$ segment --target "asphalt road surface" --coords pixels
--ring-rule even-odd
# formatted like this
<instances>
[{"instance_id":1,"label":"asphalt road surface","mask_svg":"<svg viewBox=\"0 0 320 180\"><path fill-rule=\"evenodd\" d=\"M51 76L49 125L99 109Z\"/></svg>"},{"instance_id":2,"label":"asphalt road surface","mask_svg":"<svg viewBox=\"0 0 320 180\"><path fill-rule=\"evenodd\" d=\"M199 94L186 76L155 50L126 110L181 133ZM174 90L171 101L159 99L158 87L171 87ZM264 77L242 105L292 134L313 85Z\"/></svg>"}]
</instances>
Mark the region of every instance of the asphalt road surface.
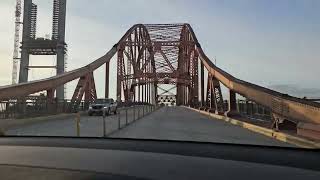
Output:
<instances>
[{"instance_id":1,"label":"asphalt road surface","mask_svg":"<svg viewBox=\"0 0 320 180\"><path fill-rule=\"evenodd\" d=\"M30 136L77 136L77 129L76 116L69 118L57 118L57 119L24 126L6 131L5 134L7 135ZM118 130L119 128L119 115L120 117L120 127L122 128L126 126L131 124L135 120L132 118L138 119L138 116L141 117L148 111L146 106L144 111L142 106L131 107L127 109L127 116L125 109L118 110L119 114L106 116L105 121L105 131L106 135ZM80 136L85 137L102 137L104 133L103 130L103 116L96 116L80 115Z\"/></svg>"},{"instance_id":2,"label":"asphalt road surface","mask_svg":"<svg viewBox=\"0 0 320 180\"><path fill-rule=\"evenodd\" d=\"M217 142L227 143L248 144L275 146L288 146L292 147L293 145L279 141L234 125L228 123L220 120L216 120L196 112L183 107L164 107L150 115L112 134L111 137L136 138L157 139L180 140L194 141Z\"/></svg>"},{"instance_id":3,"label":"asphalt road surface","mask_svg":"<svg viewBox=\"0 0 320 180\"><path fill-rule=\"evenodd\" d=\"M225 143L252 144L278 146L294 146L289 144L282 142L248 130L228 123L223 121L214 119L183 107L164 107L146 116L142 117L143 112L142 108L135 107L135 109L131 108L127 110L127 116L125 110L121 110L120 114L107 116L105 121L106 127L106 135L110 137L153 139L182 140L191 141L220 142ZM77 134L75 117L71 118L53 120L25 126L7 131L5 135L13 135L52 136L76 136ZM80 136L85 137L103 137L103 120L102 116L81 116L80 125ZM143 118L134 121L134 116L136 120L138 115ZM119 115L120 117L120 131L119 128Z\"/></svg>"}]
</instances>

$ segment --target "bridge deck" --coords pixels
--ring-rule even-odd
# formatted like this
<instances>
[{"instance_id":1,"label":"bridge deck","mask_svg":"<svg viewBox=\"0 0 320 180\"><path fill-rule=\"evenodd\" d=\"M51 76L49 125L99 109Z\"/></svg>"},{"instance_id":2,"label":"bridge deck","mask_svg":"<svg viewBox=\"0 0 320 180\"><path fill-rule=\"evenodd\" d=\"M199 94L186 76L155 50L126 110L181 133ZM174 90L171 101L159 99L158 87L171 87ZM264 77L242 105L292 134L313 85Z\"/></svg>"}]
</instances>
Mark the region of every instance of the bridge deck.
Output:
<instances>
[{"instance_id":1,"label":"bridge deck","mask_svg":"<svg viewBox=\"0 0 320 180\"><path fill-rule=\"evenodd\" d=\"M261 145L282 146L288 146L292 147L293 145L288 144L242 128L222 121L208 118L208 117L197 112L191 111L182 107L164 107L150 115L111 135L111 137L137 138L156 139L180 140L195 141L217 142L228 143L253 144Z\"/></svg>"},{"instance_id":2,"label":"bridge deck","mask_svg":"<svg viewBox=\"0 0 320 180\"><path fill-rule=\"evenodd\" d=\"M213 119L194 111L181 107L164 107L143 118L132 123L133 119L133 109L132 108L128 110L128 119L129 125L125 127L125 115L123 111L120 113L121 119L121 125L122 129L118 131L118 115L108 116L106 120L106 134L112 137L137 138L156 139L181 140L194 141L216 142L229 143L252 144L278 146L292 146L292 145L261 135L223 121ZM76 126L74 117L67 117L34 124L12 129L6 132L7 135L18 135L55 136L76 136ZM84 136L101 137L103 134L103 125L101 116L94 116L90 117L85 115L81 117L80 132L80 136ZM139 113L142 113L141 108ZM137 111L135 116L137 116Z\"/></svg>"}]
</instances>

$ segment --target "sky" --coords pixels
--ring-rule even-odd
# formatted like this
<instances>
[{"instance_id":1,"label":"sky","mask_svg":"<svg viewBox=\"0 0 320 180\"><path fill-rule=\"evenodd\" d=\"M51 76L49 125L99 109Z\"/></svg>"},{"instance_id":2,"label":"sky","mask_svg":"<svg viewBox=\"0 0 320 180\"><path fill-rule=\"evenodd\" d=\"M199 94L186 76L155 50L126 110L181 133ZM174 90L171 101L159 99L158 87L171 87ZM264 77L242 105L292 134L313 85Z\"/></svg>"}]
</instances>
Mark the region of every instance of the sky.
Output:
<instances>
[{"instance_id":1,"label":"sky","mask_svg":"<svg viewBox=\"0 0 320 180\"><path fill-rule=\"evenodd\" d=\"M87 64L105 54L121 37L132 25L139 23L190 23L202 47L209 58L216 58L219 67L238 78L266 87L279 87L285 85L292 87L320 89L320 5L320 0L207 0L163 0L159 1L153 0L124 0L120 1L110 0L68 0L67 7L66 41L68 45L68 61L67 70L71 70ZM12 58L13 48L15 0L0 0L0 85L11 84ZM33 0L38 6L38 13L37 36L41 37L51 33L52 0ZM29 80L39 79L55 75L55 70L37 70L29 71ZM32 56L31 65L55 65L54 57ZM103 66L95 72L98 96L103 96L104 92ZM111 73L111 96L115 96L116 73ZM67 96L71 97L76 81L67 85ZM111 72L116 70L115 57L111 64Z\"/></svg>"}]
</instances>

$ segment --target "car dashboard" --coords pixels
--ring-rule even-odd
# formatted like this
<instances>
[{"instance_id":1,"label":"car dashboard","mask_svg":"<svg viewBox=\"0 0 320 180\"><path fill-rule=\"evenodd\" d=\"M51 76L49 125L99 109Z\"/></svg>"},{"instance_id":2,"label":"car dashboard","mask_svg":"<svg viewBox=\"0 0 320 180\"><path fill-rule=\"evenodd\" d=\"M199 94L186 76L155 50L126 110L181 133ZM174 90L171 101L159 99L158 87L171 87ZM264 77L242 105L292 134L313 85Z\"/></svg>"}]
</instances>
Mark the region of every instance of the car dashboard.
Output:
<instances>
[{"instance_id":1,"label":"car dashboard","mask_svg":"<svg viewBox=\"0 0 320 180\"><path fill-rule=\"evenodd\" d=\"M72 138L50 137L4 137L0 139L0 171L2 179L253 179L288 178L292 180L297 179L319 179L320 175L320 159L318 150L309 150L294 148L283 148L246 145L171 141L97 138Z\"/></svg>"}]
</instances>

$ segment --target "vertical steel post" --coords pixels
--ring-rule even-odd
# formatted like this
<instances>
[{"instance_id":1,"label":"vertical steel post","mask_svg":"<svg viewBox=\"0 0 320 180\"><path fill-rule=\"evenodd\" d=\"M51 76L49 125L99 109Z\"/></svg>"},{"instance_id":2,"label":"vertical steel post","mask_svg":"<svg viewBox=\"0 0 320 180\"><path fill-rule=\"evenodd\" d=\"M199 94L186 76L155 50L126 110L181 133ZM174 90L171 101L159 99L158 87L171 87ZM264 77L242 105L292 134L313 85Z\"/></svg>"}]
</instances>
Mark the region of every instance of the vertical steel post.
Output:
<instances>
[{"instance_id":1,"label":"vertical steel post","mask_svg":"<svg viewBox=\"0 0 320 180\"><path fill-rule=\"evenodd\" d=\"M228 105L229 103L228 110L226 113L227 116L229 117L238 115L237 109L236 98L236 93L234 91L230 90L229 91L229 98Z\"/></svg>"},{"instance_id":2,"label":"vertical steel post","mask_svg":"<svg viewBox=\"0 0 320 180\"><path fill-rule=\"evenodd\" d=\"M105 74L105 98L108 98L109 96L109 62L106 62L106 64L105 69L106 67Z\"/></svg>"},{"instance_id":3,"label":"vertical steel post","mask_svg":"<svg viewBox=\"0 0 320 180\"><path fill-rule=\"evenodd\" d=\"M117 55L117 95L116 93L117 97L116 97L118 102L122 101L121 100L121 89L122 91L121 85L122 81L121 83L122 79L122 58L123 58L122 56L123 50L118 50Z\"/></svg>"},{"instance_id":4,"label":"vertical steel post","mask_svg":"<svg viewBox=\"0 0 320 180\"><path fill-rule=\"evenodd\" d=\"M136 102L136 86L134 86L133 89L133 102Z\"/></svg>"},{"instance_id":5,"label":"vertical steel post","mask_svg":"<svg viewBox=\"0 0 320 180\"><path fill-rule=\"evenodd\" d=\"M240 111L239 101L237 99L236 104L237 113L241 112Z\"/></svg>"},{"instance_id":6,"label":"vertical steel post","mask_svg":"<svg viewBox=\"0 0 320 180\"><path fill-rule=\"evenodd\" d=\"M246 102L246 115L250 115L250 103L247 99Z\"/></svg>"},{"instance_id":7,"label":"vertical steel post","mask_svg":"<svg viewBox=\"0 0 320 180\"><path fill-rule=\"evenodd\" d=\"M201 81L200 79L201 86L200 90L201 92L200 91L201 95L201 106L204 106L204 98L205 100L204 93L204 65L201 61L200 66L200 77Z\"/></svg>"},{"instance_id":8,"label":"vertical steel post","mask_svg":"<svg viewBox=\"0 0 320 180\"><path fill-rule=\"evenodd\" d=\"M143 110L142 108L143 111L142 116L143 118L145 114L145 105L142 105Z\"/></svg>"},{"instance_id":9,"label":"vertical steel post","mask_svg":"<svg viewBox=\"0 0 320 180\"><path fill-rule=\"evenodd\" d=\"M47 90L47 110L49 113L53 113L54 109L53 110L54 105L53 107L54 103L54 91L56 90L52 89L48 89L50 90Z\"/></svg>"},{"instance_id":10,"label":"vertical steel post","mask_svg":"<svg viewBox=\"0 0 320 180\"><path fill-rule=\"evenodd\" d=\"M125 121L127 126L128 122L128 107L126 107L125 113L125 117L126 121Z\"/></svg>"},{"instance_id":11,"label":"vertical steel post","mask_svg":"<svg viewBox=\"0 0 320 180\"><path fill-rule=\"evenodd\" d=\"M120 115L121 113L120 114L121 111L119 109L118 118L118 129L122 128L121 127Z\"/></svg>"},{"instance_id":12,"label":"vertical steel post","mask_svg":"<svg viewBox=\"0 0 320 180\"><path fill-rule=\"evenodd\" d=\"M80 113L76 113L76 134L79 138L80 134Z\"/></svg>"},{"instance_id":13,"label":"vertical steel post","mask_svg":"<svg viewBox=\"0 0 320 180\"><path fill-rule=\"evenodd\" d=\"M149 83L147 83L147 101L145 102L150 103L149 101L150 97L150 92Z\"/></svg>"},{"instance_id":14,"label":"vertical steel post","mask_svg":"<svg viewBox=\"0 0 320 180\"><path fill-rule=\"evenodd\" d=\"M91 97L91 91L90 93L91 89L91 83L90 79L91 77L89 73L87 76L86 74L86 77L87 81L85 82L86 86L85 84L84 95L84 107L86 110L89 106L90 101Z\"/></svg>"}]
</instances>

